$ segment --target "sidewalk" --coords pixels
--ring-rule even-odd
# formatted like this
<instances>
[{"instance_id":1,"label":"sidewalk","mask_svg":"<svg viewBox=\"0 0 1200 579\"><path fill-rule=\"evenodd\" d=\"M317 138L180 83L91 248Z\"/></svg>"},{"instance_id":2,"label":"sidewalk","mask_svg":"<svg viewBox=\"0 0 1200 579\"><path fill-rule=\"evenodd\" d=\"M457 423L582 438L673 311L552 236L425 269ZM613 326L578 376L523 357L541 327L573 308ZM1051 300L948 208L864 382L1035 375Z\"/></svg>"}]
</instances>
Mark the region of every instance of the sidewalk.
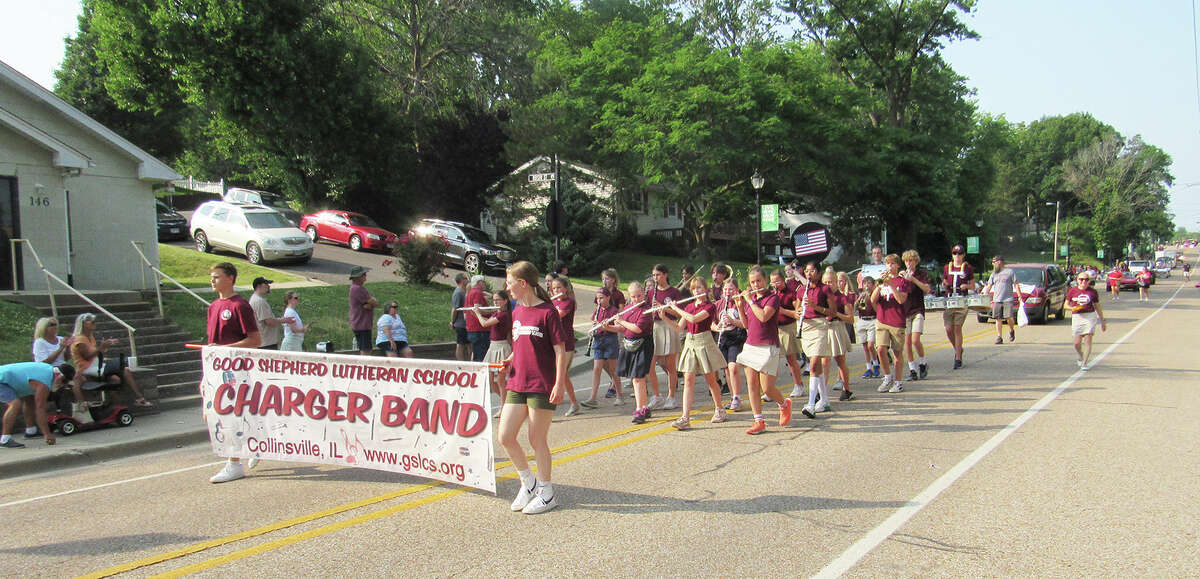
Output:
<instances>
[{"instance_id":1,"label":"sidewalk","mask_svg":"<svg viewBox=\"0 0 1200 579\"><path fill-rule=\"evenodd\" d=\"M124 428L113 426L91 431L82 431L70 436L56 434L57 442L54 446L46 445L43 439L24 439L22 430L15 431L13 439L27 446L19 449L0 448L0 479L21 476L65 468L84 466L114 459L208 442L209 438L199 407L165 410L156 414L137 417L132 425ZM580 390L590 384L592 360L577 352L570 369L570 374Z\"/></svg>"}]
</instances>

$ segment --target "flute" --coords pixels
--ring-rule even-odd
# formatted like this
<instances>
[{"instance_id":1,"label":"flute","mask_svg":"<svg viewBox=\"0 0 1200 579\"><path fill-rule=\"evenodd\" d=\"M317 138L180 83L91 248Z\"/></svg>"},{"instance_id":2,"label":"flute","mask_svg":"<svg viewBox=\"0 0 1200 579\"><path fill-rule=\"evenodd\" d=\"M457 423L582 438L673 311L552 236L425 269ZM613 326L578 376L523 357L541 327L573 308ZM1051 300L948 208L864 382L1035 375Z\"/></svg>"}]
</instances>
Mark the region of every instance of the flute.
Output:
<instances>
[{"instance_id":1,"label":"flute","mask_svg":"<svg viewBox=\"0 0 1200 579\"><path fill-rule=\"evenodd\" d=\"M478 306L478 309L482 311L490 311L497 310L501 309L500 306ZM456 311L473 311L476 307L462 307L460 308L456 308Z\"/></svg>"},{"instance_id":2,"label":"flute","mask_svg":"<svg viewBox=\"0 0 1200 579\"><path fill-rule=\"evenodd\" d=\"M565 292L551 296L550 299L551 301L559 299L565 296Z\"/></svg>"},{"instance_id":3,"label":"flute","mask_svg":"<svg viewBox=\"0 0 1200 579\"><path fill-rule=\"evenodd\" d=\"M590 328L588 332L589 333L593 332L605 325L606 325L619 318L630 311L641 306L646 302L644 300L640 302L632 304L620 312L604 320L597 323Z\"/></svg>"},{"instance_id":4,"label":"flute","mask_svg":"<svg viewBox=\"0 0 1200 579\"><path fill-rule=\"evenodd\" d=\"M678 289L680 289L700 272L704 270L703 266L702 268L698 269L693 273L685 277L678 282L675 287Z\"/></svg>"},{"instance_id":5,"label":"flute","mask_svg":"<svg viewBox=\"0 0 1200 579\"><path fill-rule=\"evenodd\" d=\"M705 294L697 294L692 297L672 302L651 308L646 311L646 313L652 313L671 307L672 305L676 305L683 304L703 296Z\"/></svg>"}]
</instances>

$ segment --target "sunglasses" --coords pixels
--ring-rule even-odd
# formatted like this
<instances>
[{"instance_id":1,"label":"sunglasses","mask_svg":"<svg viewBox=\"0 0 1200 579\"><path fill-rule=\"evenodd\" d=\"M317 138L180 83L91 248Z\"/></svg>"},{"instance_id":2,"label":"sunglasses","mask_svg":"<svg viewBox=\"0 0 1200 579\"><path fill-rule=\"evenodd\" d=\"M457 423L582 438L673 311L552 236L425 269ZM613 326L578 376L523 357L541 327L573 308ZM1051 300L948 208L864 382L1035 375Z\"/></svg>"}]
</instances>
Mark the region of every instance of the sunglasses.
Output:
<instances>
[{"instance_id":1,"label":"sunglasses","mask_svg":"<svg viewBox=\"0 0 1200 579\"><path fill-rule=\"evenodd\" d=\"M1077 278L1077 281L1090 281L1090 278L1086 277L1081 277Z\"/></svg>"},{"instance_id":2,"label":"sunglasses","mask_svg":"<svg viewBox=\"0 0 1200 579\"><path fill-rule=\"evenodd\" d=\"M962 255L965 253L961 251L954 251L953 250L952 255Z\"/></svg>"}]
</instances>

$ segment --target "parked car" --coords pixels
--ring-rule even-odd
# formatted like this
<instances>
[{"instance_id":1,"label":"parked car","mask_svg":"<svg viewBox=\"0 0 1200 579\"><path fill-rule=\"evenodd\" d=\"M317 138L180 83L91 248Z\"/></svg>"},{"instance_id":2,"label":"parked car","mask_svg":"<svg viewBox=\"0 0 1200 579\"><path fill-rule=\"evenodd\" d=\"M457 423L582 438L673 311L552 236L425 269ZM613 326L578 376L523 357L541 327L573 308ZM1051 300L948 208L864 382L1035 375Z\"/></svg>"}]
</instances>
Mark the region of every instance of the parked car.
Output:
<instances>
[{"instance_id":1,"label":"parked car","mask_svg":"<svg viewBox=\"0 0 1200 579\"><path fill-rule=\"evenodd\" d=\"M1032 323L1045 323L1052 314L1060 320L1064 318L1064 308L1066 292L1070 284L1068 277L1059 266L1052 264L1041 264L1019 263L1005 266L1014 270L1015 277L1025 301L1026 312ZM990 316L986 314L978 314L978 321L986 323Z\"/></svg>"},{"instance_id":2,"label":"parked car","mask_svg":"<svg viewBox=\"0 0 1200 579\"><path fill-rule=\"evenodd\" d=\"M399 239L397 235L380 227L369 217L359 213L337 210L324 210L301 217L300 227L314 243L320 240L324 240L346 245L355 251L368 250L390 252L398 245Z\"/></svg>"},{"instance_id":3,"label":"parked car","mask_svg":"<svg viewBox=\"0 0 1200 579\"><path fill-rule=\"evenodd\" d=\"M229 202L257 204L272 208L285 216L288 221L295 227L300 227L301 214L289 206L283 196L275 193L242 188L230 188L224 195L223 200Z\"/></svg>"},{"instance_id":4,"label":"parked car","mask_svg":"<svg viewBox=\"0 0 1200 579\"><path fill-rule=\"evenodd\" d=\"M187 239L189 235L188 221L185 218L161 201L156 200L156 212L158 236L158 241L166 241L180 239Z\"/></svg>"},{"instance_id":5,"label":"parked car","mask_svg":"<svg viewBox=\"0 0 1200 579\"><path fill-rule=\"evenodd\" d=\"M459 266L470 273L480 273L485 269L503 269L517 260L516 251L507 245L496 243L488 233L476 227L457 222L434 219L422 219L415 229L414 235L437 235L447 240L448 244L443 255L446 264Z\"/></svg>"},{"instance_id":6,"label":"parked car","mask_svg":"<svg viewBox=\"0 0 1200 579\"><path fill-rule=\"evenodd\" d=\"M1150 285L1154 285L1156 281L1156 275L1149 260L1130 260L1127 262L1128 272L1135 280L1134 284L1136 288L1136 275L1142 271L1147 269L1151 270L1151 274Z\"/></svg>"},{"instance_id":7,"label":"parked car","mask_svg":"<svg viewBox=\"0 0 1200 579\"><path fill-rule=\"evenodd\" d=\"M245 255L250 264L258 264L270 261L296 261L304 264L312 258L313 243L301 230L290 224L280 212L261 205L220 201L210 201L201 205L192 215L189 229L197 250L203 252L210 252L216 249L233 251Z\"/></svg>"}]
</instances>

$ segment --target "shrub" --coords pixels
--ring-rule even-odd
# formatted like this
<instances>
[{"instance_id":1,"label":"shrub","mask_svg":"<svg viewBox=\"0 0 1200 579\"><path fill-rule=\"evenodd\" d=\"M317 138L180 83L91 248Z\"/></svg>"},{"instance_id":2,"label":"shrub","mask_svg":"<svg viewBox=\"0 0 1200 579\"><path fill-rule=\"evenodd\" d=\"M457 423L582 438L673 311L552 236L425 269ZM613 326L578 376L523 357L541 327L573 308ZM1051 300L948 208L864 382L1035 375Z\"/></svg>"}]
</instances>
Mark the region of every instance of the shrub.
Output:
<instances>
[{"instance_id":1,"label":"shrub","mask_svg":"<svg viewBox=\"0 0 1200 579\"><path fill-rule=\"evenodd\" d=\"M442 255L449 242L443 238L435 235L420 236L416 235L409 235L402 238L395 251L395 255L397 259L397 269L395 273L410 283L429 285L435 275L443 272L443 266Z\"/></svg>"}]
</instances>

